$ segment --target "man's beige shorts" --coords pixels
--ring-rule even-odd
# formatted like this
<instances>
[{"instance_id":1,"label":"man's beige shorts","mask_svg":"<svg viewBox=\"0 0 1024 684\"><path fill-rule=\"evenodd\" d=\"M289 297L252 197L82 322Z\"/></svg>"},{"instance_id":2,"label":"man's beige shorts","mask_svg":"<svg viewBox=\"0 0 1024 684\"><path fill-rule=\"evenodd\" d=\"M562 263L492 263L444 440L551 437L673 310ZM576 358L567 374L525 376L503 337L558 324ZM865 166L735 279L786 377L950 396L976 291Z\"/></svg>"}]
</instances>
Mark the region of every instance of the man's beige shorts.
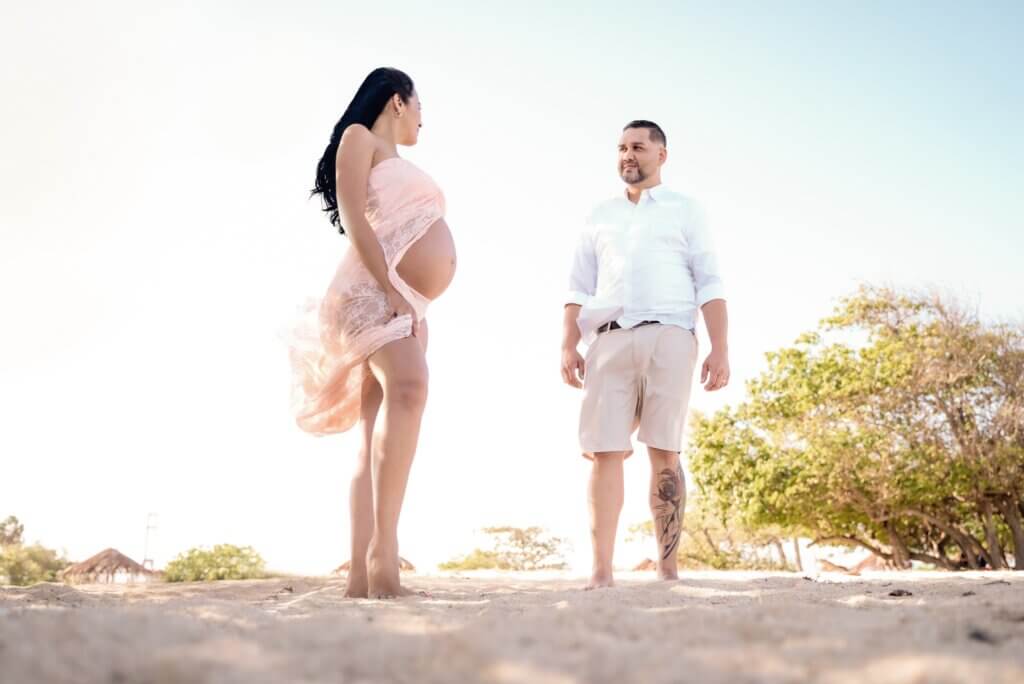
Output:
<instances>
[{"instance_id":1,"label":"man's beige shorts","mask_svg":"<svg viewBox=\"0 0 1024 684\"><path fill-rule=\"evenodd\" d=\"M653 324L627 329L619 329L599 334L587 352L585 361L584 390L579 430L581 446L585 456L602 452L632 452L631 435L639 427L638 439L650 447L670 451L680 451L693 374L697 358L697 340L690 331L672 325Z\"/></svg>"}]
</instances>

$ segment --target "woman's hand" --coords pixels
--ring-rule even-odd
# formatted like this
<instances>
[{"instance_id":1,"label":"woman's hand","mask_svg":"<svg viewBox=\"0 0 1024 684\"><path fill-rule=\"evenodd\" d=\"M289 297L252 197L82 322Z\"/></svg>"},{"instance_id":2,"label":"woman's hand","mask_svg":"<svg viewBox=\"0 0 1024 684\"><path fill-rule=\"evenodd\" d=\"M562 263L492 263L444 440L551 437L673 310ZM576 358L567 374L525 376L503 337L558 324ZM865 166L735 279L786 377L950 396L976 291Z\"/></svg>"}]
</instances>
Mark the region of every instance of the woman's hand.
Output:
<instances>
[{"instance_id":1,"label":"woman's hand","mask_svg":"<svg viewBox=\"0 0 1024 684\"><path fill-rule=\"evenodd\" d=\"M415 311L405 298L394 288L390 288L387 292L387 299L389 307L392 312L392 318L396 318L400 316L407 315L411 316L412 320L412 335L417 337L419 324Z\"/></svg>"}]
</instances>

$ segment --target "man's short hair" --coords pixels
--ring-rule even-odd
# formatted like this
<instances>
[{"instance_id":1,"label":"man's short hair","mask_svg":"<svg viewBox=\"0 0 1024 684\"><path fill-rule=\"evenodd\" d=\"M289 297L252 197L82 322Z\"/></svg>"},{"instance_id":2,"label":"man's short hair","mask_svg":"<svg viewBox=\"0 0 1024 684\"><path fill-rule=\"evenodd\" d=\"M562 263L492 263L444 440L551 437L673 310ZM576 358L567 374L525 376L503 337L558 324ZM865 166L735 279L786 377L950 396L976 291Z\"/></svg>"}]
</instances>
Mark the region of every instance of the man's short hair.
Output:
<instances>
[{"instance_id":1,"label":"man's short hair","mask_svg":"<svg viewBox=\"0 0 1024 684\"><path fill-rule=\"evenodd\" d=\"M630 129L637 128L641 128L648 129L649 133L649 137L652 142L659 143L664 146L667 146L667 139L665 134L659 125L651 121L645 120L633 120L623 128L623 132Z\"/></svg>"}]
</instances>

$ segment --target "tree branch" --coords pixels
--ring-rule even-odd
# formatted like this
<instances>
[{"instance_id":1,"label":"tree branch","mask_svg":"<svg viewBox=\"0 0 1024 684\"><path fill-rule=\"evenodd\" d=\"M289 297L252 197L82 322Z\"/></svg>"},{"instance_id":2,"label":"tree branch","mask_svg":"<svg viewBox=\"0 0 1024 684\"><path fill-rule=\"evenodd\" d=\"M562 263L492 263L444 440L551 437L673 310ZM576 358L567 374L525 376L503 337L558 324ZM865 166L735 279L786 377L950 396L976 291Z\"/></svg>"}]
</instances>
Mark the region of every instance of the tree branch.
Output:
<instances>
[{"instance_id":1,"label":"tree branch","mask_svg":"<svg viewBox=\"0 0 1024 684\"><path fill-rule=\"evenodd\" d=\"M976 554L982 556L989 563L989 567L993 567L991 558L982 544L971 535L922 511L914 509L904 509L905 513L918 517L932 524L950 536L959 545L967 557L970 569L978 569Z\"/></svg>"},{"instance_id":2,"label":"tree branch","mask_svg":"<svg viewBox=\"0 0 1024 684\"><path fill-rule=\"evenodd\" d=\"M833 537L820 538L813 540L808 546L813 546L820 543L841 542L845 542L848 544L858 545L887 560L892 560L892 553L887 553L865 541L855 537L849 536L831 536Z\"/></svg>"},{"instance_id":3,"label":"tree branch","mask_svg":"<svg viewBox=\"0 0 1024 684\"><path fill-rule=\"evenodd\" d=\"M928 563L947 570L955 570L954 566L947 559L926 554L911 551L909 554L910 559Z\"/></svg>"}]
</instances>

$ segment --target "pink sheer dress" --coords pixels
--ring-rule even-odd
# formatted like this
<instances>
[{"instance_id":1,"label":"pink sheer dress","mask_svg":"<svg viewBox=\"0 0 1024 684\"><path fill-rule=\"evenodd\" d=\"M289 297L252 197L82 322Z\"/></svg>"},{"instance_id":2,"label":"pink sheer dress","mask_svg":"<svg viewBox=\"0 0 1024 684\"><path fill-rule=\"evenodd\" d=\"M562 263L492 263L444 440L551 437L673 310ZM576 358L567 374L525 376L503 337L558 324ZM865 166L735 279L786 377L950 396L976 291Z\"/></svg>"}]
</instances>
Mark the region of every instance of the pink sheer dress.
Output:
<instances>
[{"instance_id":1,"label":"pink sheer dress","mask_svg":"<svg viewBox=\"0 0 1024 684\"><path fill-rule=\"evenodd\" d=\"M290 355L293 372L292 402L297 424L305 431L320 435L347 431L358 422L367 357L388 343L411 335L412 317L408 315L393 318L384 292L365 266L354 248L350 247L342 259L335 276L322 300L308 302L302 320L292 336ZM406 160L395 157L380 162L370 170L365 214L384 251L390 281L412 306L419 321L424 318L429 300L404 282L395 270L407 250L438 220L444 217L445 203L441 189L427 174Z\"/></svg>"}]
</instances>

